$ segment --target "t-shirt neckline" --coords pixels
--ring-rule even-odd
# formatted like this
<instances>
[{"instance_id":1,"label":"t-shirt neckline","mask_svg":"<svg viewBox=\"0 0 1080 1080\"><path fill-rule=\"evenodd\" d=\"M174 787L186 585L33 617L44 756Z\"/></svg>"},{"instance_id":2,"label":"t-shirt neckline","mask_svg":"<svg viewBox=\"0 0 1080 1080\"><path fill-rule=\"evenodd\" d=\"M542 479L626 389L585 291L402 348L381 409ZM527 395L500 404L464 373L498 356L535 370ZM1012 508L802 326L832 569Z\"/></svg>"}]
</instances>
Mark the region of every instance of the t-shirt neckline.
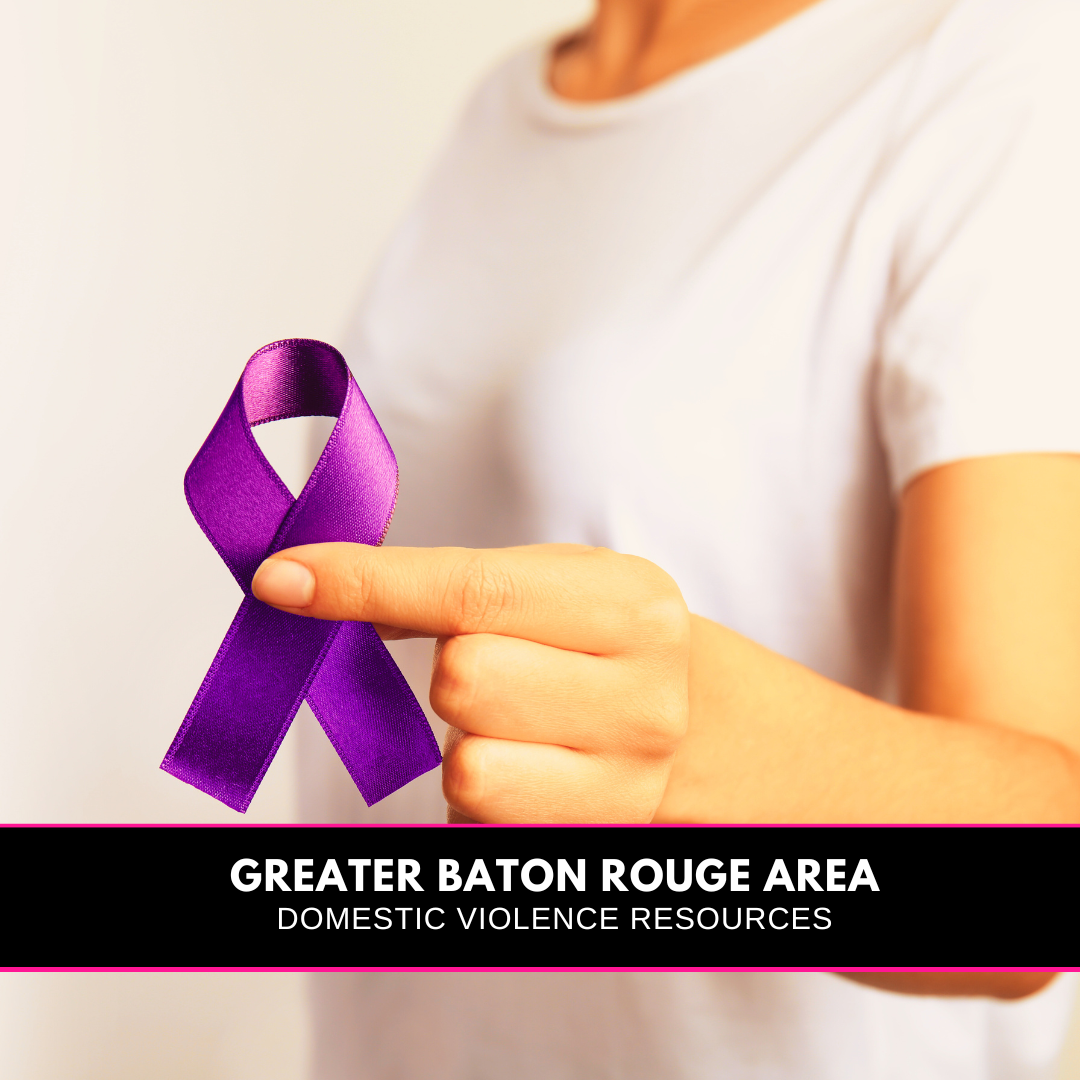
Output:
<instances>
[{"instance_id":1,"label":"t-shirt neckline","mask_svg":"<svg viewBox=\"0 0 1080 1080\"><path fill-rule=\"evenodd\" d=\"M519 85L532 112L537 118L555 126L571 128L590 128L640 118L671 105L702 90L716 81L745 68L768 64L770 51L783 49L790 40L810 30L840 3L863 2L865 0L818 0L813 4L744 44L693 65L641 90L615 98L594 102L580 102L560 96L550 87L549 74L551 54L563 35L538 41L521 56Z\"/></svg>"}]
</instances>

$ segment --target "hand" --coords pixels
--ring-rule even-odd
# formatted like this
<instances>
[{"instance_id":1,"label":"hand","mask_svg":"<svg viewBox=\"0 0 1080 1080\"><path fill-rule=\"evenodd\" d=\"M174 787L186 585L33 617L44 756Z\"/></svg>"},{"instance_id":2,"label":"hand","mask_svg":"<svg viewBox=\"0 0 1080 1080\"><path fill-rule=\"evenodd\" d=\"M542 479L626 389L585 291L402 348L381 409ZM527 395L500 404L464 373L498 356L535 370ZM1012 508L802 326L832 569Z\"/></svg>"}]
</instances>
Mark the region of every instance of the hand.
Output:
<instances>
[{"instance_id":1,"label":"hand","mask_svg":"<svg viewBox=\"0 0 1080 1080\"><path fill-rule=\"evenodd\" d=\"M283 610L319 618L373 622L383 637L434 636L438 638L431 687L431 706L450 726L443 769L443 791L452 810L479 822L648 822L661 801L674 755L687 727L690 619L680 592L669 576L647 560L574 545L541 545L511 549L383 548L336 543L302 546L277 553L261 565L252 583L255 597Z\"/></svg>"}]
</instances>

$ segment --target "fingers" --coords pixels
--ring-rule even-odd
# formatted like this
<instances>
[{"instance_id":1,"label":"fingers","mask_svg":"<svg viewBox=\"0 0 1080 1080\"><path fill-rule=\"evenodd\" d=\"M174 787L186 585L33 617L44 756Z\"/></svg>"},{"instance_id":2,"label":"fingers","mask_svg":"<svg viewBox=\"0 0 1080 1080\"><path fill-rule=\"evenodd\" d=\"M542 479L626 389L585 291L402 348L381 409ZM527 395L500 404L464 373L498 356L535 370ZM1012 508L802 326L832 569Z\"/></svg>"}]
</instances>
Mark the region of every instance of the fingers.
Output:
<instances>
[{"instance_id":1,"label":"fingers","mask_svg":"<svg viewBox=\"0 0 1080 1080\"><path fill-rule=\"evenodd\" d=\"M340 543L302 546L279 553L264 562L253 580L254 596L281 609L318 618L367 621L385 637L425 634L440 638L432 685L432 704L452 726L444 761L444 792L458 820L521 822L648 821L659 803L676 749L687 725L690 619L680 591L668 575L646 560L577 545L550 545L494 550L382 548Z\"/></svg>"},{"instance_id":2,"label":"fingers","mask_svg":"<svg viewBox=\"0 0 1080 1080\"><path fill-rule=\"evenodd\" d=\"M657 674L647 666L629 664L620 659L563 650L521 639L487 634L476 634L441 640L432 675L430 701L435 712L453 727L472 734L524 742L545 742L597 753L613 743L641 754L669 754L682 733L680 704L657 692Z\"/></svg>"},{"instance_id":3,"label":"fingers","mask_svg":"<svg viewBox=\"0 0 1080 1080\"><path fill-rule=\"evenodd\" d=\"M465 734L451 740L444 749L443 790L449 807L464 819L480 822L525 823L648 822L666 784L667 770L638 770L630 760L620 762L560 746L517 742Z\"/></svg>"},{"instance_id":4,"label":"fingers","mask_svg":"<svg viewBox=\"0 0 1080 1080\"><path fill-rule=\"evenodd\" d=\"M687 620L684 603L669 577L648 561L579 545L544 545L505 549L425 548L376 548L354 544L312 544L279 552L263 563L252 582L255 597L284 610L325 619L365 621L436 636L489 633L529 639L559 648L611 655L644 645L643 634L655 637L656 627L669 626L673 634L681 633Z\"/></svg>"}]
</instances>

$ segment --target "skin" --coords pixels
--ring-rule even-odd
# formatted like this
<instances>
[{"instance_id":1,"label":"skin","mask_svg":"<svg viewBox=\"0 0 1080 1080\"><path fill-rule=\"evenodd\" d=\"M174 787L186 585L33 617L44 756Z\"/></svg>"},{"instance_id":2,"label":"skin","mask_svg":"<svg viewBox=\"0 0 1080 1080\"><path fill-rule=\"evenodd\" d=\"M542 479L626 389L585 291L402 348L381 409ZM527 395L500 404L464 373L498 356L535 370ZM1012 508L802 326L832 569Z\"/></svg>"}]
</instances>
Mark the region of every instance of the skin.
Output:
<instances>
[{"instance_id":1,"label":"skin","mask_svg":"<svg viewBox=\"0 0 1080 1080\"><path fill-rule=\"evenodd\" d=\"M814 4L815 0L598 0L592 20L583 29L564 38L555 48L549 75L552 87L562 97L583 102L606 100L640 91L687 68L739 47Z\"/></svg>"},{"instance_id":2,"label":"skin","mask_svg":"<svg viewBox=\"0 0 1080 1080\"><path fill-rule=\"evenodd\" d=\"M1078 822L1080 809L1080 456L1023 454L954 462L917 476L900 498L892 609L901 705L891 706L846 688L687 610L676 583L659 568L637 557L565 544L496 550L373 548L343 544L312 545L278 553L260 567L252 588L259 599L299 615L374 622L384 637L435 636L431 705L451 726L442 777L452 820L488 822ZM557 46L549 76L557 94L585 103L632 93L750 40L807 7L807 0L599 0L593 22ZM1053 977L1047 972L845 973L846 978L903 993L1017 998L1035 992Z\"/></svg>"},{"instance_id":3,"label":"skin","mask_svg":"<svg viewBox=\"0 0 1080 1080\"><path fill-rule=\"evenodd\" d=\"M894 651L902 709L844 688L708 620L693 618L689 687L692 717L724 717L723 724L692 724L676 755L672 778L656 817L668 821L992 822L1080 822L1080 681L1080 456L1029 454L967 460L936 468L913 480L901 498L893 593Z\"/></svg>"}]
</instances>

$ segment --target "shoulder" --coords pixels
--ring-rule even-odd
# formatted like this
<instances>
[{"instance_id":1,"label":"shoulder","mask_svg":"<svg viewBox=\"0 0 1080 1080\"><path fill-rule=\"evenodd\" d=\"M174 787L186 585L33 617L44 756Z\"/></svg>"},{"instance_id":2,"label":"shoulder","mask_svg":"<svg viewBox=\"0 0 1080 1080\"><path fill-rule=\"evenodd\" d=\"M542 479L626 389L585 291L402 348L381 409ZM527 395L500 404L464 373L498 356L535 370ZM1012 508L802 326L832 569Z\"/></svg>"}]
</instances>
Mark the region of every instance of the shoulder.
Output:
<instances>
[{"instance_id":1,"label":"shoulder","mask_svg":"<svg viewBox=\"0 0 1080 1080\"><path fill-rule=\"evenodd\" d=\"M931 230L938 241L976 205L988 205L996 198L1011 198L1015 206L1080 179L1080 67L1080 0L957 0L927 40L912 70L911 82L896 113L881 173L879 193L899 229Z\"/></svg>"},{"instance_id":2,"label":"shoulder","mask_svg":"<svg viewBox=\"0 0 1080 1080\"><path fill-rule=\"evenodd\" d=\"M1080 389L1080 331L1072 314L1080 287L1080 205L1075 194L1080 188L1080 4L1071 0L958 0L926 44L911 83L866 217L866 236L885 239L889 260L888 313L883 326L878 401L897 490L920 470L958 458L1031 451L1076 453L1080 437L1073 404Z\"/></svg>"},{"instance_id":3,"label":"shoulder","mask_svg":"<svg viewBox=\"0 0 1080 1080\"><path fill-rule=\"evenodd\" d=\"M949 104L986 100L1023 102L1052 98L1056 90L1080 85L1080 67L1075 60L1080 41L1080 2L1076 0L958 0L948 11L926 43L905 109L905 119L910 123ZM1073 99L1061 103L1072 108L1080 106L1080 101Z\"/></svg>"},{"instance_id":4,"label":"shoulder","mask_svg":"<svg viewBox=\"0 0 1080 1080\"><path fill-rule=\"evenodd\" d=\"M509 120L518 120L527 110L529 100L539 92L544 75L544 66L551 43L545 40L530 43L515 50L499 61L482 76L467 99L460 116L460 124L465 127Z\"/></svg>"}]
</instances>

